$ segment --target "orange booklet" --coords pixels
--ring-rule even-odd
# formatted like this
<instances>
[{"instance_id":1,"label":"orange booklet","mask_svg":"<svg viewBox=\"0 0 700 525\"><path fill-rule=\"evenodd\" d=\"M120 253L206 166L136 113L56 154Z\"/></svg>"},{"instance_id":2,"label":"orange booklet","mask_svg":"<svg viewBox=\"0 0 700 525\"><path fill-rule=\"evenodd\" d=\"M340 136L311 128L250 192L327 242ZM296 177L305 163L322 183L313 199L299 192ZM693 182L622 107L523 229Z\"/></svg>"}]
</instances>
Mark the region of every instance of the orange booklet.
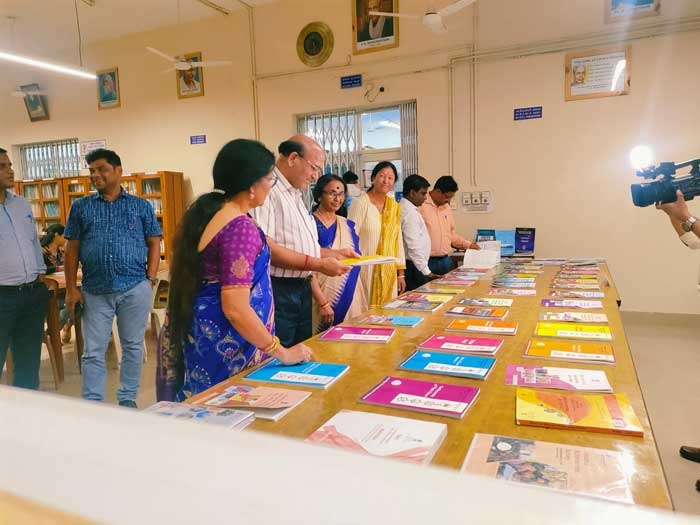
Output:
<instances>
[{"instance_id":1,"label":"orange booklet","mask_svg":"<svg viewBox=\"0 0 700 525\"><path fill-rule=\"evenodd\" d=\"M626 394L594 394L566 393L536 390L527 388L518 388L516 395L516 424L523 425L581 430L643 437L643 430Z\"/></svg>"},{"instance_id":2,"label":"orange booklet","mask_svg":"<svg viewBox=\"0 0 700 525\"><path fill-rule=\"evenodd\" d=\"M547 340L533 338L529 342L524 354L527 357L560 360L589 363L614 364L615 360L612 345L604 343L593 343L551 339Z\"/></svg>"},{"instance_id":3,"label":"orange booklet","mask_svg":"<svg viewBox=\"0 0 700 525\"><path fill-rule=\"evenodd\" d=\"M540 337L558 337L568 339L584 339L604 341L612 341L612 335L609 326L579 323L553 322L545 322L539 321L536 326L534 335Z\"/></svg>"},{"instance_id":4,"label":"orange booklet","mask_svg":"<svg viewBox=\"0 0 700 525\"><path fill-rule=\"evenodd\" d=\"M518 322L514 321L498 321L474 319L455 319L447 325L446 330L451 331L463 331L506 335L515 335L518 327Z\"/></svg>"}]
</instances>

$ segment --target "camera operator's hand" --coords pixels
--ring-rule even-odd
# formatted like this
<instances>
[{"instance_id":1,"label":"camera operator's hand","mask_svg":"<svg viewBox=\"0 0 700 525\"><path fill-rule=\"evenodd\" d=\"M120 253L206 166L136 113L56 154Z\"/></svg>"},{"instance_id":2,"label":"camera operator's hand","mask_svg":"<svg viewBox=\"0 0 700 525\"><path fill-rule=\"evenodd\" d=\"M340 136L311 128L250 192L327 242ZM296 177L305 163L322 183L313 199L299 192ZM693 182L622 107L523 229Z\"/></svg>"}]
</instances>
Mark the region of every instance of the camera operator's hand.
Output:
<instances>
[{"instance_id":1,"label":"camera operator's hand","mask_svg":"<svg viewBox=\"0 0 700 525\"><path fill-rule=\"evenodd\" d=\"M661 210L668 214L671 219L675 221L682 222L686 221L691 215L689 211L682 192L678 189L676 192L677 198L675 202L663 204L657 204L656 208Z\"/></svg>"}]
</instances>

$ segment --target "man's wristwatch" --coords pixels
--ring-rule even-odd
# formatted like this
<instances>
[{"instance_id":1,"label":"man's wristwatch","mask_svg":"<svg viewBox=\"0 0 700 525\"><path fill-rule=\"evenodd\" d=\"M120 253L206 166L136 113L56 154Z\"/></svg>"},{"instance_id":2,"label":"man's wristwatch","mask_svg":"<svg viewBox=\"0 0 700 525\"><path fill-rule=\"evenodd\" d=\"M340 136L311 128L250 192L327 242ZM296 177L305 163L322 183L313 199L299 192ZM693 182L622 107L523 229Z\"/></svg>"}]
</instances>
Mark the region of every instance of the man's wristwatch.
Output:
<instances>
[{"instance_id":1,"label":"man's wristwatch","mask_svg":"<svg viewBox=\"0 0 700 525\"><path fill-rule=\"evenodd\" d=\"M147 276L147 279L152 283L150 284L156 285L158 282L158 278L156 277L151 277Z\"/></svg>"},{"instance_id":2,"label":"man's wristwatch","mask_svg":"<svg viewBox=\"0 0 700 525\"><path fill-rule=\"evenodd\" d=\"M695 216L690 216L687 220L683 221L681 225L683 230L686 232L688 232L692 231L692 227L694 223L699 220Z\"/></svg>"}]
</instances>

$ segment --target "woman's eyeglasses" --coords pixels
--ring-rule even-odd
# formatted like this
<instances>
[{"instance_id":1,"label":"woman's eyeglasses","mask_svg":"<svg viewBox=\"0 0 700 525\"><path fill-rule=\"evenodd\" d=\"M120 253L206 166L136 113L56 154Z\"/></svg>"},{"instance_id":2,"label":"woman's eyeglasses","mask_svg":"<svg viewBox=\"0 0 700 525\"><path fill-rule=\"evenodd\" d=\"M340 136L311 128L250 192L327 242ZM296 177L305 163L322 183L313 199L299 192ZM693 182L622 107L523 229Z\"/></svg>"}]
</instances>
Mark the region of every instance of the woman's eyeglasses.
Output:
<instances>
[{"instance_id":1,"label":"woman's eyeglasses","mask_svg":"<svg viewBox=\"0 0 700 525\"><path fill-rule=\"evenodd\" d=\"M327 195L334 199L338 198L339 199L343 199L345 196L345 192L327 191L323 191L323 194Z\"/></svg>"}]
</instances>

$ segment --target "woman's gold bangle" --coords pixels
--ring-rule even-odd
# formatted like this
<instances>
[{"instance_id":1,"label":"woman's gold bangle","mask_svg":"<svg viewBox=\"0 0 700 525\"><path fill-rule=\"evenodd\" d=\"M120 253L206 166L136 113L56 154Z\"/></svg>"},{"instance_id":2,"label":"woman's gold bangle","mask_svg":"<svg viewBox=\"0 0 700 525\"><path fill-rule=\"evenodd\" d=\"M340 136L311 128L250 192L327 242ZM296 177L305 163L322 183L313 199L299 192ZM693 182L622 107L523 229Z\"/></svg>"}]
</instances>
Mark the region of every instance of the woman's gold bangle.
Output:
<instances>
[{"instance_id":1,"label":"woman's gold bangle","mask_svg":"<svg viewBox=\"0 0 700 525\"><path fill-rule=\"evenodd\" d=\"M280 345L280 341L278 337L273 335L273 339L270 345L263 349L262 350L263 352L271 355L278 349Z\"/></svg>"}]
</instances>

